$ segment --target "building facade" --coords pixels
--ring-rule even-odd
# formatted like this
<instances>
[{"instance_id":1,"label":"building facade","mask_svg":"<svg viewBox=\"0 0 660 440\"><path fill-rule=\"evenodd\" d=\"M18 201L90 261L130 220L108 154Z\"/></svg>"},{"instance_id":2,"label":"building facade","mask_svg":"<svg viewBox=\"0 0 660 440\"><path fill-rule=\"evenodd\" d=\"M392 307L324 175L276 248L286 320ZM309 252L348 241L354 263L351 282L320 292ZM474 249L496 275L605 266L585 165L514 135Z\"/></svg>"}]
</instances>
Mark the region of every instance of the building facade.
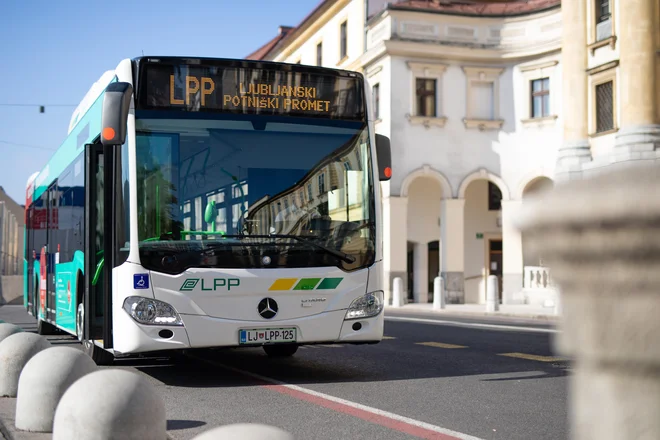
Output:
<instances>
[{"instance_id":1,"label":"building facade","mask_svg":"<svg viewBox=\"0 0 660 440\"><path fill-rule=\"evenodd\" d=\"M550 269L543 265L542 255L532 255L516 225L517 213L525 199L552 187L559 180L581 177L609 166L642 160L652 164L658 157L659 94L657 50L660 46L658 0L627 0L624 12L618 0L562 1L558 0L531 0L524 2L471 2L444 0L381 1L373 0L325 0L296 27L281 27L279 35L247 58L336 67L363 72L372 87L376 131L391 138L394 169L391 181L382 184L385 236L385 280L402 277L409 301L431 302L434 277L443 276L448 303L485 303L486 276L495 274L500 281L500 299L505 304L546 304L555 300Z\"/></svg>"},{"instance_id":2,"label":"building facade","mask_svg":"<svg viewBox=\"0 0 660 440\"><path fill-rule=\"evenodd\" d=\"M24 232L24 208L9 197L0 186L0 276L19 275L23 274L23 254Z\"/></svg>"}]
</instances>

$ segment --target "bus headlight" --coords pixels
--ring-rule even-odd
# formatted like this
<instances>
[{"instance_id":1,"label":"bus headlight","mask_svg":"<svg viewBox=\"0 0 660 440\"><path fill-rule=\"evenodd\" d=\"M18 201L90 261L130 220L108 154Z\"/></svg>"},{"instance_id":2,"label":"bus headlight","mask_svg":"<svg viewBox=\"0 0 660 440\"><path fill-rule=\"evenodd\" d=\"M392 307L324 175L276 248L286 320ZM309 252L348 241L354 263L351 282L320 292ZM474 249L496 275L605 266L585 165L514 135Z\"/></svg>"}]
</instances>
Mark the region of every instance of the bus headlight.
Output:
<instances>
[{"instance_id":1,"label":"bus headlight","mask_svg":"<svg viewBox=\"0 0 660 440\"><path fill-rule=\"evenodd\" d=\"M384 295L383 291L374 291L366 294L354 300L351 304L346 313L345 320L359 319L372 317L378 315L383 310L384 300L383 301Z\"/></svg>"},{"instance_id":2,"label":"bus headlight","mask_svg":"<svg viewBox=\"0 0 660 440\"><path fill-rule=\"evenodd\" d=\"M149 298L134 296L126 298L123 306L124 310L138 323L148 325L160 325L183 326L183 323L177 311L170 305L164 302Z\"/></svg>"}]
</instances>

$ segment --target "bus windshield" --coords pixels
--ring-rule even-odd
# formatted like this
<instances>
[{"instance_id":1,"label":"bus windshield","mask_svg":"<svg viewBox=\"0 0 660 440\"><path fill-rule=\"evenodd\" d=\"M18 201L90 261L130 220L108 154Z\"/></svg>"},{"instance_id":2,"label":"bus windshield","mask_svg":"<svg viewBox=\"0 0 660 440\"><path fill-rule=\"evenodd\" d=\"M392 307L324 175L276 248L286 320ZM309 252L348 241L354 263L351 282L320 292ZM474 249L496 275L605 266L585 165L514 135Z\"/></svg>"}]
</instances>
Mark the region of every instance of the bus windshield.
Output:
<instances>
[{"instance_id":1,"label":"bus windshield","mask_svg":"<svg viewBox=\"0 0 660 440\"><path fill-rule=\"evenodd\" d=\"M363 122L255 115L184 115L155 111L141 111L136 115L138 224L141 262L148 269L177 274L190 267L263 268L337 266L351 271L373 263L375 246L373 176L367 125Z\"/></svg>"}]
</instances>

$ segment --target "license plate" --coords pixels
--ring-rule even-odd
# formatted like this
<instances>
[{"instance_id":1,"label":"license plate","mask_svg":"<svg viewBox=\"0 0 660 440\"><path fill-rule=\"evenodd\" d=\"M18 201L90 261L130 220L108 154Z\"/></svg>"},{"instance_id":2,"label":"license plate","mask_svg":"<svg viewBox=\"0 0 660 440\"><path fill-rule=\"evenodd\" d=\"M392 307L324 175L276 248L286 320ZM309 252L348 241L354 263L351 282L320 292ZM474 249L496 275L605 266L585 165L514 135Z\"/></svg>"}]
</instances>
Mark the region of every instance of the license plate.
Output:
<instances>
[{"instance_id":1,"label":"license plate","mask_svg":"<svg viewBox=\"0 0 660 440\"><path fill-rule=\"evenodd\" d=\"M254 344L277 343L287 343L296 342L296 328L263 328L259 329L241 329L239 332L239 344Z\"/></svg>"}]
</instances>

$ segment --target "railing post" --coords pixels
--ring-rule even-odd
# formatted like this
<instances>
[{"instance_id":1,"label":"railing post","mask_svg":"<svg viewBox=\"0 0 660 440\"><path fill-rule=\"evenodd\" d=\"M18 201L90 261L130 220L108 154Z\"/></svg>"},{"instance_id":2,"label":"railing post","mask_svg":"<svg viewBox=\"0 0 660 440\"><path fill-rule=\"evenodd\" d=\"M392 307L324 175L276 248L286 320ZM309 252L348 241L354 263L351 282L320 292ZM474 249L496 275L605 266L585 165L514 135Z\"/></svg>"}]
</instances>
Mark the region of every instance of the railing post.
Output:
<instances>
[{"instance_id":1,"label":"railing post","mask_svg":"<svg viewBox=\"0 0 660 440\"><path fill-rule=\"evenodd\" d=\"M441 277L435 277L433 287L433 309L444 309L445 307L444 279Z\"/></svg>"},{"instance_id":2,"label":"railing post","mask_svg":"<svg viewBox=\"0 0 660 440\"><path fill-rule=\"evenodd\" d=\"M498 311L499 307L499 286L498 279L496 275L490 275L487 277L486 290L486 306L487 312L493 312Z\"/></svg>"},{"instance_id":3,"label":"railing post","mask_svg":"<svg viewBox=\"0 0 660 440\"><path fill-rule=\"evenodd\" d=\"M574 373L569 378L571 439L636 440L660 438L660 318L660 269L660 198L656 196L660 183L660 167L654 165L633 167L599 174L591 179L571 181L557 186L539 201L524 209L520 224L532 253L542 251L548 266L552 268L554 283L561 292L561 332L556 335L556 352L574 359Z\"/></svg>"},{"instance_id":4,"label":"railing post","mask_svg":"<svg viewBox=\"0 0 660 440\"><path fill-rule=\"evenodd\" d=\"M393 281L393 298L392 307L401 307L403 304L403 280L399 277L395 277Z\"/></svg>"}]
</instances>

